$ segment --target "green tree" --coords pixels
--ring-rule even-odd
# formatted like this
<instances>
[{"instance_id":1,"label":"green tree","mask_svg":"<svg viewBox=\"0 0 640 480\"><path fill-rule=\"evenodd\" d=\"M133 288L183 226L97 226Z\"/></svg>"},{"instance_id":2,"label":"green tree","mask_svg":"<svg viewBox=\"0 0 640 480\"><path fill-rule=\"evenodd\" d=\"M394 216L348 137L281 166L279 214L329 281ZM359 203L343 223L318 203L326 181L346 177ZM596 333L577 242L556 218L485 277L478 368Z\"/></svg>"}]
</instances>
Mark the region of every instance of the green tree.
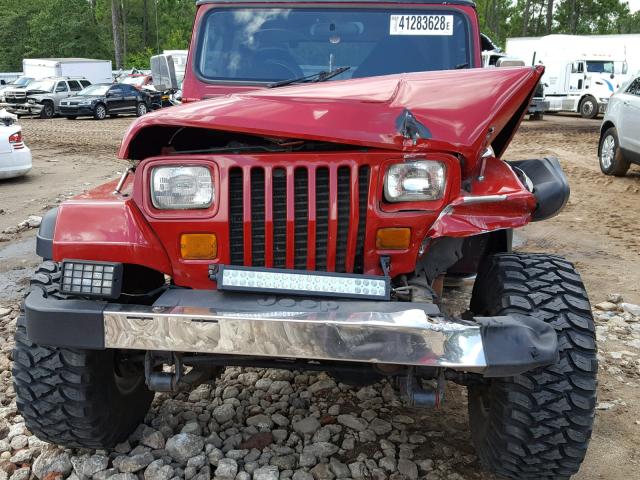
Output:
<instances>
[{"instance_id":1,"label":"green tree","mask_svg":"<svg viewBox=\"0 0 640 480\"><path fill-rule=\"evenodd\" d=\"M194 0L0 0L2 4L0 19L0 71L19 71L22 67L22 59L30 57L89 57L116 60L116 44L119 48L118 57L125 68L148 68L150 55L166 49L188 49L196 7ZM477 0L481 30L502 46L507 38L525 35L537 36L551 33L586 34L640 33L640 12L631 15L626 1L613 0ZM118 33L114 41L114 30Z\"/></svg>"},{"instance_id":2,"label":"green tree","mask_svg":"<svg viewBox=\"0 0 640 480\"><path fill-rule=\"evenodd\" d=\"M104 57L108 52L100 42L96 41L97 31L90 5L86 0L50 0L46 2L40 2L40 9L27 20L27 27L30 34L26 42L24 54L27 57Z\"/></svg>"},{"instance_id":3,"label":"green tree","mask_svg":"<svg viewBox=\"0 0 640 480\"><path fill-rule=\"evenodd\" d=\"M26 44L29 39L30 35L28 24L30 19L38 10L41 2L30 0L3 0L2 14L0 16L0 71L21 71L22 67L22 60L25 56Z\"/></svg>"}]
</instances>

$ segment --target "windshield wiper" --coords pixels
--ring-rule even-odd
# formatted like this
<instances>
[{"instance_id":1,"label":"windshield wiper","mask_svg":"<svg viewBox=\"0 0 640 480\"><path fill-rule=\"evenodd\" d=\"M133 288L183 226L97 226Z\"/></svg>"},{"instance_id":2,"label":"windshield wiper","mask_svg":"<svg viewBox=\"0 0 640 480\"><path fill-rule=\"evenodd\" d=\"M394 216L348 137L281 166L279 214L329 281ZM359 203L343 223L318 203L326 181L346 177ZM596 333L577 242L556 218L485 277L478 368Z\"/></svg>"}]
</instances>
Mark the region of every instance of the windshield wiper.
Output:
<instances>
[{"instance_id":1,"label":"windshield wiper","mask_svg":"<svg viewBox=\"0 0 640 480\"><path fill-rule=\"evenodd\" d=\"M343 66L345 67L340 67L332 71L323 71L310 75L302 77L280 81L272 83L267 86L270 88L275 88L289 85L294 83L313 82L323 82L328 80L350 69L350 66Z\"/></svg>"}]
</instances>

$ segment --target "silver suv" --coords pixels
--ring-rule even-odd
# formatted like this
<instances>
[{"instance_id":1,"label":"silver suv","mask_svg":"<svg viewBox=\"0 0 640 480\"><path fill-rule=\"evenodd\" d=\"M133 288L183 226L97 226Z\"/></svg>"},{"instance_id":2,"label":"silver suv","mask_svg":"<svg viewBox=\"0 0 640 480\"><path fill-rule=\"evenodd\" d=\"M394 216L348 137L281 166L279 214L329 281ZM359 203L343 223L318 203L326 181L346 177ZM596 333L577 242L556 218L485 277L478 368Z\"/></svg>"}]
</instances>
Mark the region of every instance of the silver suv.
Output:
<instances>
[{"instance_id":1,"label":"silver suv","mask_svg":"<svg viewBox=\"0 0 640 480\"><path fill-rule=\"evenodd\" d=\"M632 163L640 164L640 75L624 86L610 98L608 106L601 129L601 133L598 153L602 172L607 175L624 176Z\"/></svg>"},{"instance_id":2,"label":"silver suv","mask_svg":"<svg viewBox=\"0 0 640 480\"><path fill-rule=\"evenodd\" d=\"M51 118L58 113L61 100L74 95L92 83L84 78L64 77L49 77L31 83L25 88L12 89L5 91L5 101L10 112L18 114L37 114L42 118Z\"/></svg>"}]
</instances>

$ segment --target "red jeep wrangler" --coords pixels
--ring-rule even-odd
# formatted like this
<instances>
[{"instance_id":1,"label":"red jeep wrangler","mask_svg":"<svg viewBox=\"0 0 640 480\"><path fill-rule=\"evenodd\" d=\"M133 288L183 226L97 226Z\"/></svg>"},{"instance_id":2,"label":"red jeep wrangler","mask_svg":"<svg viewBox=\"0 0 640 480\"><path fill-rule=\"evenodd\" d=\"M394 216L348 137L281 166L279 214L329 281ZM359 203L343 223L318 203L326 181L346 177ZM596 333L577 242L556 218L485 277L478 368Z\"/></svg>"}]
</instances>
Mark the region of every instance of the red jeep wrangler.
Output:
<instances>
[{"instance_id":1,"label":"red jeep wrangler","mask_svg":"<svg viewBox=\"0 0 640 480\"><path fill-rule=\"evenodd\" d=\"M260 1L200 0L182 95L191 103L146 115L131 125L119 153L133 165L123 178L67 201L44 217L36 250L45 261L35 274L16 336L14 375L18 406L30 430L45 440L71 447L108 448L126 437L144 417L155 391L174 391L211 380L224 365L324 370L346 383L371 383L388 377L415 406L438 406L446 380L468 386L471 428L481 461L489 470L513 479L562 479L577 472L586 452L594 417L597 366L594 327L586 291L572 264L556 256L511 253L511 230L557 214L569 198L568 184L556 159L507 162L501 158L521 121L543 72L542 67L482 69L477 13L471 1L388 0ZM470 308L459 317L446 316L439 307L444 278L476 275Z\"/></svg>"}]
</instances>

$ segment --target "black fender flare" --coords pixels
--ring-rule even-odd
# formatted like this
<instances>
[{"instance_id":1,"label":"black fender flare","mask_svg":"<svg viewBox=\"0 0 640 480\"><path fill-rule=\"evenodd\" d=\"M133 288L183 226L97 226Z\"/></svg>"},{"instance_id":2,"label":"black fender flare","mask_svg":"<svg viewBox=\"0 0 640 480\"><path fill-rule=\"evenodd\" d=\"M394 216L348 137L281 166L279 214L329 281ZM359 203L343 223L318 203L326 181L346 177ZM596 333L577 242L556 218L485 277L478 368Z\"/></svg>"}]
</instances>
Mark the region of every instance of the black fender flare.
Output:
<instances>
[{"instance_id":1,"label":"black fender flare","mask_svg":"<svg viewBox=\"0 0 640 480\"><path fill-rule=\"evenodd\" d=\"M43 218L36 239L36 254L46 260L52 260L53 256L53 241L58 212L58 208L57 207L48 211Z\"/></svg>"},{"instance_id":2,"label":"black fender flare","mask_svg":"<svg viewBox=\"0 0 640 480\"><path fill-rule=\"evenodd\" d=\"M553 157L548 158L507 162L520 176L521 172L526 178L523 180L529 180L531 190L537 201L537 206L532 215L532 221L542 221L553 217L559 213L568 202L570 195L570 189L568 181L557 158Z\"/></svg>"}]
</instances>

